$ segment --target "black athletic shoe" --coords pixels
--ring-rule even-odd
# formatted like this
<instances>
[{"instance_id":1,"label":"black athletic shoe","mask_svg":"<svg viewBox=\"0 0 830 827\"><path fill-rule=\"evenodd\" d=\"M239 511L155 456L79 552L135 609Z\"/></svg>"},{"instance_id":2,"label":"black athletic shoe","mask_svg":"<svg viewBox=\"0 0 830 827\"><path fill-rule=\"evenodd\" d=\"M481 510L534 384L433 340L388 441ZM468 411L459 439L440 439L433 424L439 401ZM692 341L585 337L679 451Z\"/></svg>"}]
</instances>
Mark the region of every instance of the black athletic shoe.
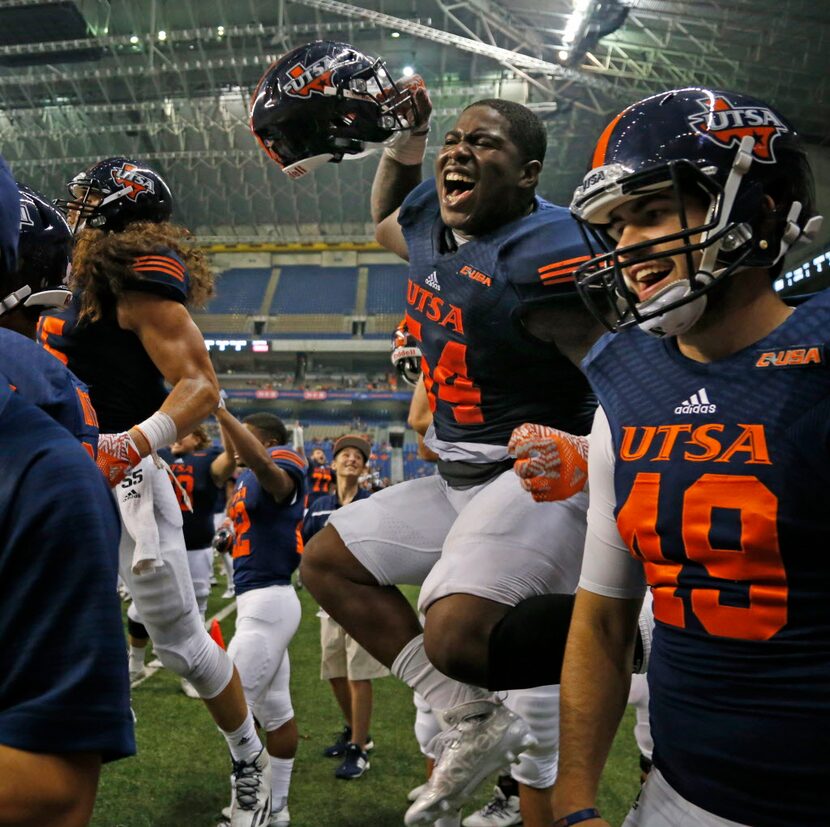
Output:
<instances>
[{"instance_id":1,"label":"black athletic shoe","mask_svg":"<svg viewBox=\"0 0 830 827\"><path fill-rule=\"evenodd\" d=\"M344 759L340 766L334 771L337 778L348 780L359 778L370 768L367 752L361 749L357 744L350 743L346 746Z\"/></svg>"},{"instance_id":2,"label":"black athletic shoe","mask_svg":"<svg viewBox=\"0 0 830 827\"><path fill-rule=\"evenodd\" d=\"M346 748L350 741L352 732L351 727L346 725L338 735L333 743L323 751L323 755L328 758L341 757L345 754Z\"/></svg>"}]
</instances>

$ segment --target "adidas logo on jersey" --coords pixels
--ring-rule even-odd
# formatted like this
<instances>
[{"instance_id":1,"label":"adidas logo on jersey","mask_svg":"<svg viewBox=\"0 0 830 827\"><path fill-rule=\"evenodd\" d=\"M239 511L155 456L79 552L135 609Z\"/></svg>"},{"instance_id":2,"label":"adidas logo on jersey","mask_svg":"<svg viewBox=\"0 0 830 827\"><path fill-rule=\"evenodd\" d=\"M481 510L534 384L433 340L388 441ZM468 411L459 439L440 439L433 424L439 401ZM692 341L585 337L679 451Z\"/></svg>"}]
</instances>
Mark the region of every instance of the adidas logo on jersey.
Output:
<instances>
[{"instance_id":1,"label":"adidas logo on jersey","mask_svg":"<svg viewBox=\"0 0 830 827\"><path fill-rule=\"evenodd\" d=\"M140 499L141 495L137 492L135 490L131 490L125 495L124 500L135 499Z\"/></svg>"},{"instance_id":2,"label":"adidas logo on jersey","mask_svg":"<svg viewBox=\"0 0 830 827\"><path fill-rule=\"evenodd\" d=\"M436 271L433 271L425 280L426 285L432 289L440 292L441 290L440 284L438 283Z\"/></svg>"},{"instance_id":3,"label":"adidas logo on jersey","mask_svg":"<svg viewBox=\"0 0 830 827\"><path fill-rule=\"evenodd\" d=\"M684 401L674 409L674 414L686 414L713 413L717 411L717 406L710 402L705 388L701 388L688 399Z\"/></svg>"}]
</instances>

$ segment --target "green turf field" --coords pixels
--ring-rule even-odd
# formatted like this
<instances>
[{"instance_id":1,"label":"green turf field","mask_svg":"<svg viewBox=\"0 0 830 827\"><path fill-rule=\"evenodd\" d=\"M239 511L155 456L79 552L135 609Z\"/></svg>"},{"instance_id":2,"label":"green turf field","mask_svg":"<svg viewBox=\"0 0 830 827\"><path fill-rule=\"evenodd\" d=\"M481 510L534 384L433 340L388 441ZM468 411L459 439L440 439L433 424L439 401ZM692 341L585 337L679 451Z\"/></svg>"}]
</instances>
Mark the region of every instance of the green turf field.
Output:
<instances>
[{"instance_id":1,"label":"green turf field","mask_svg":"<svg viewBox=\"0 0 830 827\"><path fill-rule=\"evenodd\" d=\"M291 690L300 736L289 801L293 827L400 827L407 804L406 793L424 780L424 764L413 733L414 710L411 691L392 677L376 681L372 733L376 746L371 755L371 770L355 781L337 780L333 774L338 760L321 758L321 751L343 724L328 685L319 679L319 623L314 602L304 589L300 594L304 616L291 648ZM223 740L201 702L188 699L180 692L178 678L161 669L134 690L133 704L137 719L138 756L108 765L103 769L96 808L91 824L95 827L211 827L217 823L221 808L229 802L229 761ZM638 788L638 758L632 732L634 715L629 711L614 747L603 782L599 807L612 824L620 824ZM220 575L221 586L214 587L208 611L209 617L228 602L220 599L225 579ZM235 613L221 623L226 642L232 636ZM477 805L489 798L489 784L481 790Z\"/></svg>"}]
</instances>

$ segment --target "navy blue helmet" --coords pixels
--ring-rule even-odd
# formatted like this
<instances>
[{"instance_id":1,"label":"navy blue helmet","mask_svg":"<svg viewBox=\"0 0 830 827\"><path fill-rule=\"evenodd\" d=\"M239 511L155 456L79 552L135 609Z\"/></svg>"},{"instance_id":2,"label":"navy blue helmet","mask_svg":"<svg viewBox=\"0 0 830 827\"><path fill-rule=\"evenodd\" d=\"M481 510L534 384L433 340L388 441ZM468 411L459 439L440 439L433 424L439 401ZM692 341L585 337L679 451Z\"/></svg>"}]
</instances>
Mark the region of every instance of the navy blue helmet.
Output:
<instances>
[{"instance_id":1,"label":"navy blue helmet","mask_svg":"<svg viewBox=\"0 0 830 827\"><path fill-rule=\"evenodd\" d=\"M601 134L583 182L574 193L571 209L583 228L594 256L577 270L577 287L591 310L613 331L636 325L657 336L675 335L689 329L706 307L704 295L723 278L743 268L780 269L780 261L794 243L814 238L822 218L815 216L812 172L793 126L770 105L746 95L703 88L685 88L661 93L637 102L616 116ZM611 231L611 211L628 201L666 190L672 191L682 226L678 233L621 247ZM673 242L672 255L686 255L688 277L671 283L640 304L626 285L623 269L655 259L650 247ZM704 224L690 227L681 195L697 195L707 207ZM700 264L693 266L692 253L701 252Z\"/></svg>"},{"instance_id":2,"label":"navy blue helmet","mask_svg":"<svg viewBox=\"0 0 830 827\"><path fill-rule=\"evenodd\" d=\"M57 199L54 203L66 212L72 231L77 234L85 227L101 229L107 232L120 232L130 223L141 221L158 223L169 220L173 209L173 198L168 185L160 175L142 162L119 156L102 160L76 175L67 185L71 199Z\"/></svg>"},{"instance_id":3,"label":"navy blue helmet","mask_svg":"<svg viewBox=\"0 0 830 827\"><path fill-rule=\"evenodd\" d=\"M71 293L65 286L71 260L73 237L63 214L42 195L25 185L20 184L18 198L19 239L16 270L12 273L6 273L2 280L3 288L0 292L0 316L17 308L30 308L32 317L36 318L44 307L65 307L71 299Z\"/></svg>"},{"instance_id":4,"label":"navy blue helmet","mask_svg":"<svg viewBox=\"0 0 830 827\"><path fill-rule=\"evenodd\" d=\"M347 44L333 41L318 41L295 48L271 65L261 78L253 95L250 114L250 126L257 140L267 154L289 177L298 178L329 161L336 162L365 151L367 143L383 143L413 124L414 103L411 89L400 88L391 78L382 60L370 57Z\"/></svg>"},{"instance_id":5,"label":"navy blue helmet","mask_svg":"<svg viewBox=\"0 0 830 827\"><path fill-rule=\"evenodd\" d=\"M4 159L0 155L0 276L15 272L17 264L17 252L20 222L19 217L19 192L13 177Z\"/></svg>"}]
</instances>

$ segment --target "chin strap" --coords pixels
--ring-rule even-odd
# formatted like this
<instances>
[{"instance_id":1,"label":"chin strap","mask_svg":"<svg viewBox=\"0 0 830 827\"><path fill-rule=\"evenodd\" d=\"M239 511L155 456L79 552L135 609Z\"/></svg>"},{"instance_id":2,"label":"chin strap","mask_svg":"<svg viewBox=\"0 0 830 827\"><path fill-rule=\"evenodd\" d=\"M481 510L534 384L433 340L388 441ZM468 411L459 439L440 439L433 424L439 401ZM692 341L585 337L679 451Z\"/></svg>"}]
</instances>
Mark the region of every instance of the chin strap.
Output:
<instances>
[{"instance_id":1,"label":"chin strap","mask_svg":"<svg viewBox=\"0 0 830 827\"><path fill-rule=\"evenodd\" d=\"M778 255L772 263L774 264L781 260L791 248L805 245L814 241L818 235L823 222L823 216L818 215L810 218L802 229L797 222L803 208L802 202L794 201L791 206L785 221L785 228L781 238Z\"/></svg>"}]
</instances>

